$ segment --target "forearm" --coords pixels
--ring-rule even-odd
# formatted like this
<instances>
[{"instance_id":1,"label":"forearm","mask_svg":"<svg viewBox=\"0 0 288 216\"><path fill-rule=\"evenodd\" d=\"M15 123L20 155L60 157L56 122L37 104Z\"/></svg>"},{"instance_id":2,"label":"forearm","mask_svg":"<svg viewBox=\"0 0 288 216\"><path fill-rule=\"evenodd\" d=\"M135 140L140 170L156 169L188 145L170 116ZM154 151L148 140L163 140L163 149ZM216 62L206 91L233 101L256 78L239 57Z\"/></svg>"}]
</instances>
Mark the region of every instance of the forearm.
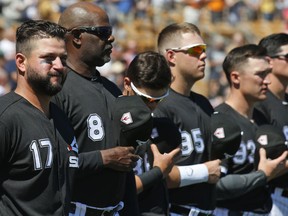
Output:
<instances>
[{"instance_id":1,"label":"forearm","mask_svg":"<svg viewBox=\"0 0 288 216\"><path fill-rule=\"evenodd\" d=\"M208 175L209 175L207 167L203 164L196 164L198 165L180 166L174 166L168 176L167 181L168 188L173 188L182 187L190 185L205 182L209 181L208 180Z\"/></svg>"},{"instance_id":2,"label":"forearm","mask_svg":"<svg viewBox=\"0 0 288 216\"><path fill-rule=\"evenodd\" d=\"M222 200L234 198L242 195L252 190L265 185L267 181L266 177L263 171L257 171L252 173L246 174L230 174L221 178L216 184L216 192L217 200Z\"/></svg>"},{"instance_id":3,"label":"forearm","mask_svg":"<svg viewBox=\"0 0 288 216\"><path fill-rule=\"evenodd\" d=\"M138 176L135 175L136 186L137 192L138 194L142 192L142 191L147 189L158 183L158 182L163 180L163 175L159 167L155 166L150 170Z\"/></svg>"},{"instance_id":4,"label":"forearm","mask_svg":"<svg viewBox=\"0 0 288 216\"><path fill-rule=\"evenodd\" d=\"M78 154L79 162L79 173L83 174L87 174L101 170L104 166L102 158L100 151L92 151L90 152L80 153Z\"/></svg>"}]
</instances>

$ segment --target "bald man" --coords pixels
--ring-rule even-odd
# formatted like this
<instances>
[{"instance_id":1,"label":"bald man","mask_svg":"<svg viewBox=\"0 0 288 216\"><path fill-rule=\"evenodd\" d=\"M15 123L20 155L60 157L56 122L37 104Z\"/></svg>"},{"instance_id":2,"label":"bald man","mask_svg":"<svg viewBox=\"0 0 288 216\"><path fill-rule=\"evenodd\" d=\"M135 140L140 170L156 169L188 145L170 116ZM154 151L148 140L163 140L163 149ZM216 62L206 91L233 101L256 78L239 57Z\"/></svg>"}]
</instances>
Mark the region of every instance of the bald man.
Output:
<instances>
[{"instance_id":1,"label":"bald man","mask_svg":"<svg viewBox=\"0 0 288 216\"><path fill-rule=\"evenodd\" d=\"M116 98L122 93L116 85L104 77L100 75L96 68L110 61L114 38L112 34L112 29L106 12L92 3L84 2L80 2L72 5L65 10L60 17L59 23L69 31L66 37L66 46L68 54L67 63L68 72L65 84L61 92L54 99L61 109L66 113L74 128L76 137L79 144L79 165L81 171L81 163L89 161L92 167L98 171L86 171L82 170L77 177L74 192L72 205L70 215L118 215L118 211L123 208L124 201L125 190L130 192L129 201L134 203L129 205L125 203L125 206L132 207L136 207L136 188L134 179L132 169L139 157L135 155L133 147L122 147L118 146L117 135L111 117L111 110L114 105ZM138 215L136 208L131 212L122 214L126 215ZM129 188L125 188L125 184L129 184Z\"/></svg>"}]
</instances>

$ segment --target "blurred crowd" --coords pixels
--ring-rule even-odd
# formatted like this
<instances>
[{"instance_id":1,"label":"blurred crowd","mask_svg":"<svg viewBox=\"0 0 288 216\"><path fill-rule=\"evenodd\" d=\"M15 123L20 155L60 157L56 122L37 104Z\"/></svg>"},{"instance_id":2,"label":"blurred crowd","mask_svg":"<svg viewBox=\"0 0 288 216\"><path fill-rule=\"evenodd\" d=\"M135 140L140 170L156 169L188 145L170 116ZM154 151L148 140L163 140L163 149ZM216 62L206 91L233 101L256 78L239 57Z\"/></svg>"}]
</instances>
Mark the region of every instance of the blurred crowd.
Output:
<instances>
[{"instance_id":1,"label":"blurred crowd","mask_svg":"<svg viewBox=\"0 0 288 216\"><path fill-rule=\"evenodd\" d=\"M222 72L222 62L228 51L235 47L248 43L258 43L259 39L264 36L276 32L285 32L288 28L288 0L96 0L89 2L93 2L106 10L113 26L113 34L116 38L114 45L111 61L99 69L101 73L113 81L121 88L122 84L123 73L131 61L138 52L149 50L155 50L156 40L156 36L163 27L173 22L187 21L198 25L208 46L207 50L206 71L205 79L195 86L195 90L200 92L208 97L214 107L222 102L227 94L227 84ZM0 95L7 93L15 88L16 72L16 66L14 62L15 48L15 30L20 23L28 19L43 19L57 22L60 13L68 6L81 0L0 0Z\"/></svg>"}]
</instances>

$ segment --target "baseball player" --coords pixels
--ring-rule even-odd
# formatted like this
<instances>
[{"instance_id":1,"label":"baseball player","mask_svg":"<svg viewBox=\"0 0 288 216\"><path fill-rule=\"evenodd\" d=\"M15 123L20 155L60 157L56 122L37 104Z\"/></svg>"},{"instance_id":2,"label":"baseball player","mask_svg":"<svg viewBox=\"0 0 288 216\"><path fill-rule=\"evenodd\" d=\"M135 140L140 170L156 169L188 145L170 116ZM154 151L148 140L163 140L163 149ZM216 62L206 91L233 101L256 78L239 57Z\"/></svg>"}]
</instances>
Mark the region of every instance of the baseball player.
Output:
<instances>
[{"instance_id":1,"label":"baseball player","mask_svg":"<svg viewBox=\"0 0 288 216\"><path fill-rule=\"evenodd\" d=\"M226 176L220 179L216 185L217 193L217 207L221 207L222 209L217 208L214 213L217 215L231 215L235 214L248 215L268 215L272 207L272 200L269 192L266 186L266 182L276 177L278 173L275 168L281 162L286 158L287 152L283 153L280 157L269 163L263 167L259 163L258 171L254 171L254 156L256 148L256 136L257 126L254 122L250 120L252 116L253 106L256 102L266 99L266 94L270 81L266 78L267 74L271 72L271 67L266 57L266 50L259 46L251 44L236 48L229 52L223 63L223 68L229 84L230 84L230 93L224 103L214 109L228 115L238 124L243 132L240 147L234 156L223 161L222 165L226 167ZM232 186L237 180L241 176L247 180L243 184ZM227 178L234 182L227 185ZM238 193L241 187L243 192Z\"/></svg>"},{"instance_id":2,"label":"baseball player","mask_svg":"<svg viewBox=\"0 0 288 216\"><path fill-rule=\"evenodd\" d=\"M169 192L171 205L171 211L172 215L211 215L215 207L215 184L218 180L220 175L220 159L209 161L209 150L211 146L210 120L210 116L213 112L213 108L207 99L201 95L191 91L192 86L196 82L204 77L205 61L206 56L205 52L206 48L199 30L195 25L188 23L167 25L160 33L158 39L158 50L167 60L171 70L173 79L169 94L157 107L153 113L158 117L167 117L172 120L180 130L182 139L181 159L177 160L177 166L174 166L167 179L167 183L170 188Z\"/></svg>"},{"instance_id":3,"label":"baseball player","mask_svg":"<svg viewBox=\"0 0 288 216\"><path fill-rule=\"evenodd\" d=\"M117 137L114 127L111 111L117 97L121 92L114 83L103 77L94 67L101 66L110 60L114 38L112 34L112 29L107 14L93 3L81 2L72 5L65 10L61 15L59 19L59 24L65 27L68 31L66 39L66 45L68 54L67 61L68 72L65 84L60 94L55 97L56 102L62 110L66 113L74 128L76 138L79 144L79 152L81 156L80 164L85 161L90 163L90 167L98 169L98 171L81 171L76 179L75 190L72 200L72 207L69 215L99 215L103 214L116 215L123 208L124 202L127 193L132 193L126 199L134 204L125 203L125 207L130 208L132 212L122 214L131 215L137 215L136 189L134 176L132 169L139 157L134 154L134 148L131 146L124 147L118 146ZM129 182L127 189L124 185Z\"/></svg>"},{"instance_id":4,"label":"baseball player","mask_svg":"<svg viewBox=\"0 0 288 216\"><path fill-rule=\"evenodd\" d=\"M276 33L268 36L262 39L259 43L259 45L264 47L267 49L268 55L270 58L270 62L272 66L272 73L268 75L271 82L269 89L267 93L267 99L256 104L253 116L253 119L259 124L270 124L282 130L287 140L288 140L288 102L285 98L285 91L287 87L288 83L288 71L287 67L288 53L288 35L285 33ZM279 216L288 214L288 207L287 209L288 198L285 191L287 191L288 183L288 174L284 175L286 176L281 176L281 178L273 180L268 184L271 186L273 203L273 207L271 213L271 215Z\"/></svg>"},{"instance_id":5,"label":"baseball player","mask_svg":"<svg viewBox=\"0 0 288 216\"><path fill-rule=\"evenodd\" d=\"M65 29L54 23L46 21L30 21L23 23L16 31L16 62L18 75L16 92L11 92L0 98L0 188L0 215L10 216L21 215L42 215L59 216L68 215L71 196L71 188L75 172L78 168L78 149L73 130L66 116L54 103L50 102L51 97L60 91L63 85L66 74L64 70L67 55L64 41Z\"/></svg>"},{"instance_id":6,"label":"baseball player","mask_svg":"<svg viewBox=\"0 0 288 216\"><path fill-rule=\"evenodd\" d=\"M143 159L138 161L137 165L134 169L138 194L138 200L140 212L141 215L157 215L161 216L169 215L169 210L168 193L165 179L174 164L173 161L176 155L180 152L180 148L176 148L181 144L181 139L179 131L172 121L166 118L157 118L153 117L153 127L150 142L142 144L137 148L137 152L141 157ZM138 54L130 64L124 78L124 89L123 94L136 96L142 99L151 110L154 110L158 103L161 103L169 93L169 86L171 82L171 72L164 57L158 53L150 51Z\"/></svg>"}]
</instances>

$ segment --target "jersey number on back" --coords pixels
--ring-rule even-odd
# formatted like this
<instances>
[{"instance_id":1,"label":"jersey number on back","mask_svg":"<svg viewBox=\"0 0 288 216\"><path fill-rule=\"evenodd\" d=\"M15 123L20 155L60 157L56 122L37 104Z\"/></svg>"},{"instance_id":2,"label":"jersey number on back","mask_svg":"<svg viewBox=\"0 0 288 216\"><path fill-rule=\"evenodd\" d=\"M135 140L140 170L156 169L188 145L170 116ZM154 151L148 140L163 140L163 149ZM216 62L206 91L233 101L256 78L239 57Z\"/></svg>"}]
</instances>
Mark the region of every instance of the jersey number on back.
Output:
<instances>
[{"instance_id":1,"label":"jersey number on back","mask_svg":"<svg viewBox=\"0 0 288 216\"><path fill-rule=\"evenodd\" d=\"M201 132L199 128L197 128L191 130L191 134L186 131L182 131L181 133L182 141L182 150L181 148L182 154L183 156L187 156L191 154L194 150L194 148L197 153L201 153L203 152L205 148L204 143Z\"/></svg>"},{"instance_id":2,"label":"jersey number on back","mask_svg":"<svg viewBox=\"0 0 288 216\"><path fill-rule=\"evenodd\" d=\"M95 113L94 114L90 114L88 118L87 118L88 136L91 140L95 142L95 141L99 141L103 139L104 135L105 135L102 121L100 117L100 116Z\"/></svg>"}]
</instances>

